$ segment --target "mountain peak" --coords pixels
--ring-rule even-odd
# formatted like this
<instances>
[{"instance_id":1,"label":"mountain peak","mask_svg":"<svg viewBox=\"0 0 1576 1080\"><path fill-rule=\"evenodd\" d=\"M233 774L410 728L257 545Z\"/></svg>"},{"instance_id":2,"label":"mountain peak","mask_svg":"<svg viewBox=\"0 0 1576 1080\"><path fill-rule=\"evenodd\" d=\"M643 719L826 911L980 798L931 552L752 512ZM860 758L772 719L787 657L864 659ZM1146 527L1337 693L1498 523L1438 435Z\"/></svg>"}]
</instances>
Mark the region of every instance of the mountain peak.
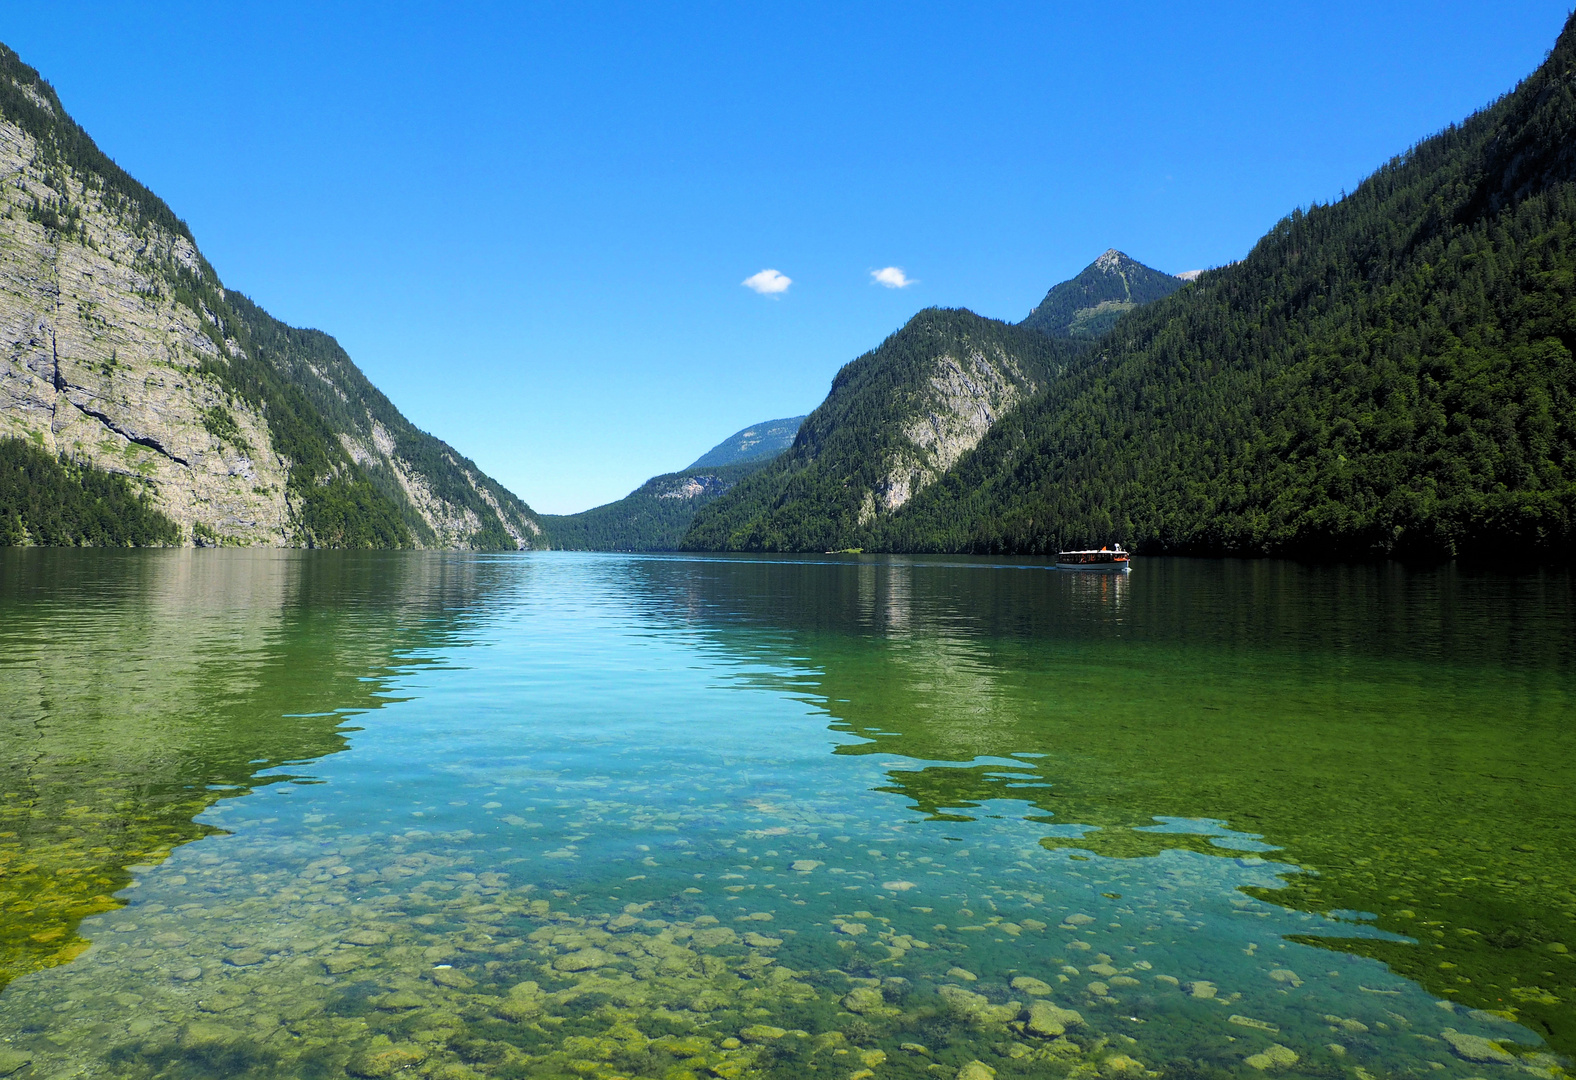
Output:
<instances>
[{"instance_id":1,"label":"mountain peak","mask_svg":"<svg viewBox=\"0 0 1576 1080\"><path fill-rule=\"evenodd\" d=\"M1102 254L1074 278L1055 286L1021 324L1056 337L1092 339L1101 336L1127 311L1166 296L1182 287L1184 279L1148 267L1112 247Z\"/></svg>"}]
</instances>

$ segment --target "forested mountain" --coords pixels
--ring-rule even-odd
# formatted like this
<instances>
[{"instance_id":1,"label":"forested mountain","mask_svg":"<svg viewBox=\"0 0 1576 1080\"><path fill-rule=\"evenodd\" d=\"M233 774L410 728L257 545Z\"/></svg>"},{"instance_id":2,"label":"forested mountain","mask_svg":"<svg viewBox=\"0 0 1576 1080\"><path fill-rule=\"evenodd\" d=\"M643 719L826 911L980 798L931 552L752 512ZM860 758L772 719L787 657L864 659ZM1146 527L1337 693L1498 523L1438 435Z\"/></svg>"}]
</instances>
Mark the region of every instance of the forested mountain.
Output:
<instances>
[{"instance_id":1,"label":"forested mountain","mask_svg":"<svg viewBox=\"0 0 1576 1080\"><path fill-rule=\"evenodd\" d=\"M769 421L746 428L725 439L692 463L687 469L694 470L751 462L762 462L775 458L790 447L805 417L805 415Z\"/></svg>"},{"instance_id":2,"label":"forested mountain","mask_svg":"<svg viewBox=\"0 0 1576 1080\"><path fill-rule=\"evenodd\" d=\"M1163 298L1175 292L1186 283L1183 278L1152 269L1111 248L1072 279L1052 287L1042 301L1020 324L1058 337L1096 339L1108 331L1123 314L1137 307Z\"/></svg>"},{"instance_id":3,"label":"forested mountain","mask_svg":"<svg viewBox=\"0 0 1576 1080\"><path fill-rule=\"evenodd\" d=\"M846 365L836 376L826 401L805 419L791 449L719 499L701 509L683 542L686 549L817 550L845 546L871 531L945 473L1019 403L1041 393L1079 348L1039 333L984 318L964 310L929 309L921 312L879 347Z\"/></svg>"},{"instance_id":4,"label":"forested mountain","mask_svg":"<svg viewBox=\"0 0 1576 1080\"><path fill-rule=\"evenodd\" d=\"M1568 558L1576 553L1576 60L1576 30L1569 22L1545 64L1505 98L1388 162L1349 196L1285 217L1240 263L1202 274L1191 286L1124 315L1097 344L989 429L940 476L884 515L862 511L887 447L901 436L903 417L870 410L853 451L832 455L818 442L855 372L892 344L849 366L787 456L699 514L686 543L698 547L1048 553L1063 547L1118 541L1148 552L1283 553L1352 557L1539 552Z\"/></svg>"},{"instance_id":5,"label":"forested mountain","mask_svg":"<svg viewBox=\"0 0 1576 1080\"><path fill-rule=\"evenodd\" d=\"M743 478L765 466L771 459L755 459L733 464L681 471L651 478L624 498L574 515L539 515L548 542L554 549L606 551L677 551L699 509L729 491Z\"/></svg>"},{"instance_id":6,"label":"forested mountain","mask_svg":"<svg viewBox=\"0 0 1576 1080\"><path fill-rule=\"evenodd\" d=\"M698 509L732 489L740 480L763 467L789 447L805 416L763 422L738 431L706 452L685 470L653 477L623 499L572 515L540 515L550 546L560 549L614 551L677 551Z\"/></svg>"},{"instance_id":7,"label":"forested mountain","mask_svg":"<svg viewBox=\"0 0 1576 1080\"><path fill-rule=\"evenodd\" d=\"M1277 225L1241 263L1204 274L1192 287L1123 318L1088 363L994 430L970 457L894 519L849 542L897 549L1047 552L1063 546L1118 540L1150 551L1277 552L1354 556L1538 551L1570 557L1576 549L1576 186L1576 24L1569 23L1543 66L1496 104L1397 156L1341 201L1295 212Z\"/></svg>"},{"instance_id":8,"label":"forested mountain","mask_svg":"<svg viewBox=\"0 0 1576 1080\"><path fill-rule=\"evenodd\" d=\"M26 439L67 464L56 471L33 469L24 501L0 507L10 541L41 542L63 535L61 522L33 521L41 485L58 479L68 502L83 483L100 484L104 473L117 475L159 515L173 521L179 543L374 547L419 546L513 548L534 545L540 529L531 510L449 446L413 427L365 378L331 336L282 324L244 297L225 289L183 223L164 202L118 167L67 114L53 88L12 51L0 45L0 165L8 180L0 192L0 439ZM79 543L100 535L169 538L140 519L120 531L75 533Z\"/></svg>"}]
</instances>

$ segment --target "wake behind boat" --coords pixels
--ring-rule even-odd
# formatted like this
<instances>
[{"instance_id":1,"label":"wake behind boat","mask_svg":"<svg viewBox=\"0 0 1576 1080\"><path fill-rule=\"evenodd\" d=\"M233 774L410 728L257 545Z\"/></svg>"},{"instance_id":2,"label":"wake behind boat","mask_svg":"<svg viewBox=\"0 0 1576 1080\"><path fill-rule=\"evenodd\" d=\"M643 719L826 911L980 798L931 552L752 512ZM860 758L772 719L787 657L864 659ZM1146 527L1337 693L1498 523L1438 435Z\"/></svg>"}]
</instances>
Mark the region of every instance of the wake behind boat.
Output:
<instances>
[{"instance_id":1,"label":"wake behind boat","mask_svg":"<svg viewBox=\"0 0 1576 1080\"><path fill-rule=\"evenodd\" d=\"M1112 571L1127 572L1131 570L1130 555L1118 544L1111 548L1103 547L1097 550L1063 551L1058 553L1057 570Z\"/></svg>"}]
</instances>

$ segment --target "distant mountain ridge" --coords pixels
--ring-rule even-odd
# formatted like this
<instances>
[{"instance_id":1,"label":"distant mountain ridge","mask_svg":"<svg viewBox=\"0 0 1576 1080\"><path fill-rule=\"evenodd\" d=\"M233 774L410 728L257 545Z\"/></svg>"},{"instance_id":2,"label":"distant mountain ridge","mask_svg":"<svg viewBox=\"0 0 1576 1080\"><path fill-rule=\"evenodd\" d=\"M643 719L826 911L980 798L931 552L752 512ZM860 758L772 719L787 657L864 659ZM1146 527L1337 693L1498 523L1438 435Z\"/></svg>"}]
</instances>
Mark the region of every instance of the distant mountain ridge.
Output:
<instances>
[{"instance_id":1,"label":"distant mountain ridge","mask_svg":"<svg viewBox=\"0 0 1576 1080\"><path fill-rule=\"evenodd\" d=\"M741 430L718 444L687 467L692 470L766 460L776 457L791 446L805 417L801 415L757 424Z\"/></svg>"},{"instance_id":2,"label":"distant mountain ridge","mask_svg":"<svg viewBox=\"0 0 1576 1080\"><path fill-rule=\"evenodd\" d=\"M731 490L740 481L768 464L791 445L805 416L766 421L743 429L716 445L685 470L653 477L622 499L572 515L540 515L551 546L558 549L620 551L677 551L696 514L702 507Z\"/></svg>"},{"instance_id":3,"label":"distant mountain ridge","mask_svg":"<svg viewBox=\"0 0 1576 1080\"><path fill-rule=\"evenodd\" d=\"M222 283L183 223L163 201L117 166L68 115L53 88L11 50L0 47L0 212L0 438L20 438L75 463L69 476L102 471L124 477L175 525L183 544L516 549L539 544L541 528L530 508L453 448L410 424L326 333L288 327ZM16 509L18 529L25 543L45 542Z\"/></svg>"},{"instance_id":4,"label":"distant mountain ridge","mask_svg":"<svg viewBox=\"0 0 1576 1080\"><path fill-rule=\"evenodd\" d=\"M1155 270L1114 249L1109 249L1076 276L1053 287L1041 302L1020 324L1056 337L1094 340L1107 333L1120 317L1127 312L1170 295L1185 285L1189 279Z\"/></svg>"}]
</instances>

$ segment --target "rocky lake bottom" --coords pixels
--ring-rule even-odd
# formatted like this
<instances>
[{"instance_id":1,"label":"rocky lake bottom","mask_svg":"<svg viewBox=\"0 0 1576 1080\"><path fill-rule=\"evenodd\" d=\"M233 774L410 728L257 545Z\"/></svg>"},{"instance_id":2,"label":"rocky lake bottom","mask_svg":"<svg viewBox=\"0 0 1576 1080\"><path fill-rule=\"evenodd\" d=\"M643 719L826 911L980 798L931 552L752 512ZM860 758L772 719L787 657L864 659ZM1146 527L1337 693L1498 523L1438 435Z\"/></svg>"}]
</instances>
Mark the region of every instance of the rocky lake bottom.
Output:
<instances>
[{"instance_id":1,"label":"rocky lake bottom","mask_svg":"<svg viewBox=\"0 0 1576 1080\"><path fill-rule=\"evenodd\" d=\"M1570 728L1570 581L1558 576L1497 598L1557 638L1542 669L1458 655L1487 586L1404 572L1366 584L1385 609L1357 613L1374 635L1423 626L1408 648L1373 649L1281 633L1364 585L1281 565L1233 581L1212 565L1153 559L1127 579L1074 580L1038 566L942 562L189 553L123 557L23 552L0 566L5 788L0 796L0 1077L835 1077L846 1080L922 1077L1550 1077L1566 1076L1571 1002L1569 776L1558 733ZM1514 758L1517 800L1461 825L1438 808L1498 796L1487 779ZM1419 771L1416 731L1392 728L1408 712L1435 734ZM1330 826L1300 800L1332 804ZM1243 625L1251 604L1279 614ZM1541 738L1547 764L1523 751Z\"/></svg>"}]
</instances>

